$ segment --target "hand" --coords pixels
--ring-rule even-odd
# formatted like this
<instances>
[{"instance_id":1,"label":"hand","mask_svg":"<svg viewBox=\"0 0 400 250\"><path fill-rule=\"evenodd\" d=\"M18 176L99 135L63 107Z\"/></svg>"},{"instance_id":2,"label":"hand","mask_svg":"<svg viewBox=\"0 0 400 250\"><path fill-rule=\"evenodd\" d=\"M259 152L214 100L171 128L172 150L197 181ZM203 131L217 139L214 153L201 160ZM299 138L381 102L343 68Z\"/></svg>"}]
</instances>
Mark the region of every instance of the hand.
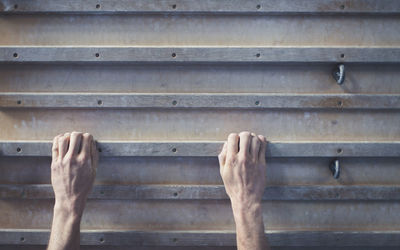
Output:
<instances>
[{"instance_id":1,"label":"hand","mask_svg":"<svg viewBox=\"0 0 400 250\"><path fill-rule=\"evenodd\" d=\"M51 180L55 195L55 208L61 209L68 213L73 213L78 215L82 215L88 194L91 190L95 178L98 161L98 154L95 142L91 134L76 132L56 136L53 141L51 171Z\"/></svg>"},{"instance_id":2,"label":"hand","mask_svg":"<svg viewBox=\"0 0 400 250\"><path fill-rule=\"evenodd\" d=\"M224 145L222 151L218 156L220 167L220 171L226 191L231 201L236 226L237 240L237 250L263 250L270 249L265 235L261 202L266 183L266 165L265 154L267 142L265 137L247 132L242 132L238 135L233 133L229 135L228 140Z\"/></svg>"},{"instance_id":3,"label":"hand","mask_svg":"<svg viewBox=\"0 0 400 250\"><path fill-rule=\"evenodd\" d=\"M253 205L261 204L261 202L266 183L266 165L265 154L267 142L265 137L261 135L255 135L254 133L242 132L239 135L234 133L230 134L227 141L224 145L222 151L218 156L220 167L220 173L222 177L226 191L231 201L233 209L240 208L247 208Z\"/></svg>"}]
</instances>

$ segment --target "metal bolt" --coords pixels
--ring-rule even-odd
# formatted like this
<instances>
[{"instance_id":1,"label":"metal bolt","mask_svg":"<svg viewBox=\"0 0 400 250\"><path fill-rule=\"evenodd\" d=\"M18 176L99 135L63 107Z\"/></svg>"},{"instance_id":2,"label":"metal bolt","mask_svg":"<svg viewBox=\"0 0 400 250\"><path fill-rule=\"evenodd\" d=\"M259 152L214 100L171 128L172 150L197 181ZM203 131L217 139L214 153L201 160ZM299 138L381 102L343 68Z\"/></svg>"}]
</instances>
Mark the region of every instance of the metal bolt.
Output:
<instances>
[{"instance_id":1,"label":"metal bolt","mask_svg":"<svg viewBox=\"0 0 400 250\"><path fill-rule=\"evenodd\" d=\"M338 66L334 69L333 73L333 77L339 85L342 85L344 83L345 77L345 68L343 64L339 64L341 65L336 65Z\"/></svg>"},{"instance_id":2,"label":"metal bolt","mask_svg":"<svg viewBox=\"0 0 400 250\"><path fill-rule=\"evenodd\" d=\"M338 159L336 159L330 163L329 168L332 173L333 177L336 179L338 179L340 175L340 164Z\"/></svg>"}]
</instances>

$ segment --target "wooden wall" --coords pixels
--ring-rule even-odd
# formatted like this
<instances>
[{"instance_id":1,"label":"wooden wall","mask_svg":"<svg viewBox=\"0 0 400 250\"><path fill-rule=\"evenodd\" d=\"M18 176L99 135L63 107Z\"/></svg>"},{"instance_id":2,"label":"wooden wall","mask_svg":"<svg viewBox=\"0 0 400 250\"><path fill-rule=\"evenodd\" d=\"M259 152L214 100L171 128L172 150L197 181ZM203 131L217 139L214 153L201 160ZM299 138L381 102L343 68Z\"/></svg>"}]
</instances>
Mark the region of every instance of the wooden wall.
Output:
<instances>
[{"instance_id":1,"label":"wooden wall","mask_svg":"<svg viewBox=\"0 0 400 250\"><path fill-rule=\"evenodd\" d=\"M82 249L202 250L217 249L234 249L235 239L232 212L220 178L217 155L229 133L247 130L265 135L269 139L267 185L263 205L266 234L275 250L334 249L398 249L400 243L400 0L151 0L125 1L0 0L0 249L42 249L47 244L54 200L50 180L50 142L55 135L74 130L92 133L98 141L102 155L95 184L82 220ZM337 159L341 168L339 179L334 178L328 166ZM340 85L332 75L344 64L345 81Z\"/></svg>"}]
</instances>

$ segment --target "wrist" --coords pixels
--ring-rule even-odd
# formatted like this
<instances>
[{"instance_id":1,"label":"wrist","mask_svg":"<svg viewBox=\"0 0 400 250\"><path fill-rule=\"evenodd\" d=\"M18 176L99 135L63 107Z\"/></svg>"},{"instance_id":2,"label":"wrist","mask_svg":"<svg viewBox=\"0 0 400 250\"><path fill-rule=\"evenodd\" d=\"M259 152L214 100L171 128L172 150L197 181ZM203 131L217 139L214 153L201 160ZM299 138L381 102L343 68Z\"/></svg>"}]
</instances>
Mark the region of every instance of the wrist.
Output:
<instances>
[{"instance_id":1,"label":"wrist","mask_svg":"<svg viewBox=\"0 0 400 250\"><path fill-rule=\"evenodd\" d=\"M56 214L65 218L71 219L72 220L76 220L81 218L83 213L83 210L84 206L80 205L75 202L66 202L60 201L56 199L54 207L54 212L55 216Z\"/></svg>"},{"instance_id":2,"label":"wrist","mask_svg":"<svg viewBox=\"0 0 400 250\"><path fill-rule=\"evenodd\" d=\"M235 220L236 221L238 222L243 221L249 221L260 220L262 223L262 206L261 202L251 202L247 203L245 202L237 203L239 202L235 203L232 202L232 208Z\"/></svg>"}]
</instances>

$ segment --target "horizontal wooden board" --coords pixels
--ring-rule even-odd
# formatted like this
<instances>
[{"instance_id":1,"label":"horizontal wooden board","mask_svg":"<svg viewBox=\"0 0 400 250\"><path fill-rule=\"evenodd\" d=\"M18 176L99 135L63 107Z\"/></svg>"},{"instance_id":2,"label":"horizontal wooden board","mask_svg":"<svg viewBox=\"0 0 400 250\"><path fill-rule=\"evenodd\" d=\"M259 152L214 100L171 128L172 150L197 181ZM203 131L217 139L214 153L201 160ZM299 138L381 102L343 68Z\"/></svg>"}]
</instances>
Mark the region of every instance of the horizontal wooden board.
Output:
<instances>
[{"instance_id":1,"label":"horizontal wooden board","mask_svg":"<svg viewBox=\"0 0 400 250\"><path fill-rule=\"evenodd\" d=\"M107 94L85 93L16 93L0 93L0 108L99 108L205 108L209 109L222 108L245 109L254 108L261 109L270 108L297 109L321 109L325 108L336 109L400 109L400 95L377 95L343 94L339 95L329 94L256 94L162 94Z\"/></svg>"},{"instance_id":2,"label":"horizontal wooden board","mask_svg":"<svg viewBox=\"0 0 400 250\"><path fill-rule=\"evenodd\" d=\"M282 47L286 48L307 47L332 47L349 48L353 47L372 48L376 47L395 48L400 46L400 28L398 24L400 19L398 15L367 16L351 15L346 16L294 15L285 16L239 15L146 15L57 15L28 14L30 15L0 15L0 46L53 46L100 47L130 47L134 46L149 47L202 47L213 46L221 47L229 46L252 47ZM99 58L95 57L96 50L90 50L89 54L79 53L72 56L100 61L104 60L109 56L100 52ZM257 61L265 60L267 54L262 54L257 58L258 50L253 50L237 56L244 57ZM159 54L167 60L171 59L171 51L166 50L167 54ZM216 57L222 59L227 58L225 54L212 54L210 58ZM183 54L179 51L174 52L178 54L174 61L179 61ZM333 59L339 59L340 52L332 56ZM126 54L121 55L121 59L131 56ZM351 59L352 55L345 54L345 58ZM312 55L304 54L305 58Z\"/></svg>"},{"instance_id":3,"label":"horizontal wooden board","mask_svg":"<svg viewBox=\"0 0 400 250\"><path fill-rule=\"evenodd\" d=\"M134 231L111 231L93 230L91 231L83 231L81 234L81 245L116 245L167 246L232 246L236 245L235 234L232 232L204 231L156 231L152 232ZM375 246L396 246L400 245L400 233L396 231L297 231L267 231L266 235L271 246L358 246L362 245ZM0 244L19 244L23 245L30 244L46 244L48 240L49 234L49 230L12 230L2 229L0 232Z\"/></svg>"},{"instance_id":4,"label":"horizontal wooden board","mask_svg":"<svg viewBox=\"0 0 400 250\"><path fill-rule=\"evenodd\" d=\"M93 13L119 14L124 13L157 13L164 14L168 13L175 14L182 13L233 14L237 15L244 14L350 14L393 14L400 13L400 5L397 1L389 0L354 0L350 2L339 2L332 0L299 0L295 2L288 0L276 0L244 1L236 0L232 1L226 0L207 0L203 1L187 0L170 0L164 1L156 0L148 1L144 0L134 1L126 1L108 0L99 2L91 0L82 2L78 1L72 2L67 4L60 0L55 1L43 0L38 1L20 0L17 5L10 1L3 1L0 6L3 13L67 13L71 12L88 14Z\"/></svg>"},{"instance_id":5,"label":"horizontal wooden board","mask_svg":"<svg viewBox=\"0 0 400 250\"><path fill-rule=\"evenodd\" d=\"M340 158L341 171L339 179L334 179L328 167L333 158L325 158L315 157L309 158L303 157L301 158L269 158L267 162L267 185L272 186L292 186L319 185L340 186L391 185L395 186L399 184L400 175L399 166L399 158L374 158L370 157L362 158ZM223 185L219 170L218 157L212 157L103 157L99 163L95 181L95 185ZM51 184L50 170L51 157L44 157L12 156L8 157L2 156L0 160L0 183L13 185L28 184Z\"/></svg>"},{"instance_id":6,"label":"horizontal wooden board","mask_svg":"<svg viewBox=\"0 0 400 250\"><path fill-rule=\"evenodd\" d=\"M266 153L268 157L400 157L400 141L378 142L344 142L269 142ZM98 146L101 156L217 156L222 148L223 142L172 142L99 142ZM5 156L51 156L51 142L41 141L0 141L0 155Z\"/></svg>"},{"instance_id":7,"label":"horizontal wooden board","mask_svg":"<svg viewBox=\"0 0 400 250\"><path fill-rule=\"evenodd\" d=\"M228 199L224 186L208 186L204 185L200 186L188 185L152 185L132 186L110 185L106 186L95 185L88 199L127 200L137 200L141 199L146 200L150 199L171 200L224 200ZM262 200L308 200L312 201L319 200L392 200L390 201L400 200L400 187L396 186L274 186L267 186ZM53 189L51 185L0 185L0 199L54 199L54 194Z\"/></svg>"},{"instance_id":8,"label":"horizontal wooden board","mask_svg":"<svg viewBox=\"0 0 400 250\"><path fill-rule=\"evenodd\" d=\"M235 230L235 225L230 200L99 200L91 199L87 202L81 225L81 229L116 230L143 230L147 231L156 230ZM262 207L263 217L267 230L367 230L377 231L386 230L398 230L400 219L398 215L400 211L400 205L398 201L349 201L332 200L318 201L264 201ZM50 229L52 217L54 205L54 200L48 199L10 199L0 200L0 209L5 216L0 217L1 228L18 229Z\"/></svg>"},{"instance_id":9,"label":"horizontal wooden board","mask_svg":"<svg viewBox=\"0 0 400 250\"><path fill-rule=\"evenodd\" d=\"M130 62L137 63L152 62L171 63L175 62L196 63L207 63L211 62L226 63L239 63L243 62L266 63L299 63L303 62L318 63L336 63L340 62L353 63L400 63L400 48L394 47L378 47L374 48L350 47L270 47L161 47L2 47L0 48L0 62L62 62L66 63L81 62Z\"/></svg>"},{"instance_id":10,"label":"horizontal wooden board","mask_svg":"<svg viewBox=\"0 0 400 250\"><path fill-rule=\"evenodd\" d=\"M398 81L400 77L400 64L345 64L346 79L343 85L338 85L332 76L336 64L296 65L238 65L226 64L222 65L214 64L177 65L161 64L137 65L138 64L116 65L92 64L88 65L42 64L20 64L16 67L13 63L0 66L0 92L44 92L51 93L55 92L92 93L197 93L261 93L336 94L346 93L363 94L400 94L400 85Z\"/></svg>"},{"instance_id":11,"label":"horizontal wooden board","mask_svg":"<svg viewBox=\"0 0 400 250\"><path fill-rule=\"evenodd\" d=\"M400 140L400 127L395 125L400 124L400 113L389 110L343 110L339 112L332 110L231 110L173 109L152 109L120 110L116 109L104 110L79 109L75 110L65 109L60 112L56 109L2 109L0 116L2 123L1 141L8 140L14 141L41 140L51 141L58 134L73 131L90 132L98 141L150 141L154 142L165 141L225 141L231 132L250 131L265 135L269 141L356 141L374 141L383 142ZM16 148L12 148L10 152L14 152ZM215 147L213 153L218 151Z\"/></svg>"}]
</instances>

